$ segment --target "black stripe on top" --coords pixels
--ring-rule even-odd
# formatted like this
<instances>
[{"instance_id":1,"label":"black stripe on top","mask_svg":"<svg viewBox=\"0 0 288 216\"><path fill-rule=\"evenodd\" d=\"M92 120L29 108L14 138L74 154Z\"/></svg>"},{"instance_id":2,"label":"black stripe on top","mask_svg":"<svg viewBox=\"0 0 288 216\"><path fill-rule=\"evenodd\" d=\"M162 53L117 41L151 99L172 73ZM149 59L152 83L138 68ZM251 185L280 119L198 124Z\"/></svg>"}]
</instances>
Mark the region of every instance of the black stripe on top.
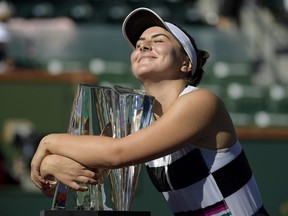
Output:
<instances>
[{"instance_id":1,"label":"black stripe on top","mask_svg":"<svg viewBox=\"0 0 288 216\"><path fill-rule=\"evenodd\" d=\"M199 149L194 149L186 155L175 161L171 164L168 165L168 169L169 179L171 184L174 189L179 189L184 188L197 182L205 178L209 175L209 171L206 165L201 153ZM170 191L171 189L168 183L167 177L165 174L165 166L157 167L152 167L146 166L149 175L152 182L158 191L161 192Z\"/></svg>"},{"instance_id":2,"label":"black stripe on top","mask_svg":"<svg viewBox=\"0 0 288 216\"><path fill-rule=\"evenodd\" d=\"M194 149L186 155L179 159L168 165L168 169L169 179L172 186L175 190L187 187L209 176L209 171L199 149ZM244 152L243 150L234 160L212 173L213 176L223 196L227 197L235 192L241 188L251 179L252 175L252 171L250 167ZM152 182L156 188L159 192L164 192L172 190L172 189L169 185L167 177L165 174L165 166L157 167L152 167L146 166L150 178Z\"/></svg>"},{"instance_id":3,"label":"black stripe on top","mask_svg":"<svg viewBox=\"0 0 288 216\"><path fill-rule=\"evenodd\" d=\"M212 173L213 176L221 192L224 197L227 197L243 187L251 178L252 176L252 171L249 164L247 159L243 150L242 151L236 158L226 165Z\"/></svg>"}]
</instances>

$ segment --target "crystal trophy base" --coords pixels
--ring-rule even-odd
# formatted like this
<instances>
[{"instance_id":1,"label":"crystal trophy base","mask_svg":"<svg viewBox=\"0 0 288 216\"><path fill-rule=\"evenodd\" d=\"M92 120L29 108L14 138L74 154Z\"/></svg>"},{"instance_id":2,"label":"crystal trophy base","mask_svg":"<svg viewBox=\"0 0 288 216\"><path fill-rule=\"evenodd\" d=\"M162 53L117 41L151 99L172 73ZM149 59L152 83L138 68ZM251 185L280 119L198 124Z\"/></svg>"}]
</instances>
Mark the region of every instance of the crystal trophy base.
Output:
<instances>
[{"instance_id":1,"label":"crystal trophy base","mask_svg":"<svg viewBox=\"0 0 288 216\"><path fill-rule=\"evenodd\" d=\"M151 213L146 211L88 211L82 210L84 211L72 210L64 210L66 211L60 210L44 210L40 212L40 216L151 216Z\"/></svg>"}]
</instances>

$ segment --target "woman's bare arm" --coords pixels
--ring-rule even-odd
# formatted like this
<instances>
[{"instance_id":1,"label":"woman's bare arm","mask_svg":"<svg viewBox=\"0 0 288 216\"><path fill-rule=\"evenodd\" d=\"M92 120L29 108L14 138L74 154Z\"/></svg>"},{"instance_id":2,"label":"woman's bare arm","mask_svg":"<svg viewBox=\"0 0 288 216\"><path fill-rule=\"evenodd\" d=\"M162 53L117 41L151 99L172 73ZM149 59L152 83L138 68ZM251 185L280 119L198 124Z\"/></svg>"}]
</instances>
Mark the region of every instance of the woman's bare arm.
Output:
<instances>
[{"instance_id":1,"label":"woman's bare arm","mask_svg":"<svg viewBox=\"0 0 288 216\"><path fill-rule=\"evenodd\" d=\"M190 93L179 98L161 118L153 124L124 138L115 139L110 137L100 136L80 136L65 134L52 134L43 138L33 159L31 164L33 171L37 174L38 166L45 157L50 154L55 154L64 156L72 159L88 167L101 168L115 168L133 164L137 164L154 159L172 152L188 144L197 142L201 146L201 140L207 137L216 137L218 132L222 138L227 136L227 138L219 139L225 142L230 142L226 145L232 144L229 137L229 131L223 126L223 131L219 131L212 122L216 120L219 110L219 99L213 94L205 90L199 90ZM215 142L215 148L217 148L217 139Z\"/></svg>"}]
</instances>

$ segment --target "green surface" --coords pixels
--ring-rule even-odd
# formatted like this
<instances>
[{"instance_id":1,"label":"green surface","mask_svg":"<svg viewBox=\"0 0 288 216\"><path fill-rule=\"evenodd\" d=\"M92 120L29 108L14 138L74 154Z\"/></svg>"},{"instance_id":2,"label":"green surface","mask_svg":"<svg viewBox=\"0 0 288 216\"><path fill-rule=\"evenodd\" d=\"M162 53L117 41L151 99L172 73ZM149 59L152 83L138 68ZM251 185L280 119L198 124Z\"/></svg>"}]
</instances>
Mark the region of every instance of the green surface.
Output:
<instances>
[{"instance_id":1,"label":"green surface","mask_svg":"<svg viewBox=\"0 0 288 216\"><path fill-rule=\"evenodd\" d=\"M42 133L51 132L65 132L67 129L75 91L76 91L76 86L63 83L56 84L46 83L26 83L28 82L20 83L15 82L9 83L1 82L0 87L0 92L1 104L0 108L1 112L0 119L0 127L2 128L5 121L12 119L25 119L31 121L34 125L37 131Z\"/></svg>"}]
</instances>

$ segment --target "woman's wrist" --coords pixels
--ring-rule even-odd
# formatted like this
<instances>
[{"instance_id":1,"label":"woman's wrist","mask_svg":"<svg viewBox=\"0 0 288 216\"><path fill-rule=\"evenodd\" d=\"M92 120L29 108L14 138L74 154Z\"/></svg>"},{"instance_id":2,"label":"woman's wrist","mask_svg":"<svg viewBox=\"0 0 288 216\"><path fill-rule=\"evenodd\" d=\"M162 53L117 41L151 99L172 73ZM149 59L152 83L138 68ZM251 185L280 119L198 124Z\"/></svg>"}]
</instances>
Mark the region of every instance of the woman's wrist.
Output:
<instances>
[{"instance_id":1,"label":"woman's wrist","mask_svg":"<svg viewBox=\"0 0 288 216\"><path fill-rule=\"evenodd\" d=\"M55 139L55 135L53 134L49 134L42 138L41 143L40 143L42 148L45 149L47 155L48 154L53 152L51 152L53 145L53 143Z\"/></svg>"}]
</instances>

